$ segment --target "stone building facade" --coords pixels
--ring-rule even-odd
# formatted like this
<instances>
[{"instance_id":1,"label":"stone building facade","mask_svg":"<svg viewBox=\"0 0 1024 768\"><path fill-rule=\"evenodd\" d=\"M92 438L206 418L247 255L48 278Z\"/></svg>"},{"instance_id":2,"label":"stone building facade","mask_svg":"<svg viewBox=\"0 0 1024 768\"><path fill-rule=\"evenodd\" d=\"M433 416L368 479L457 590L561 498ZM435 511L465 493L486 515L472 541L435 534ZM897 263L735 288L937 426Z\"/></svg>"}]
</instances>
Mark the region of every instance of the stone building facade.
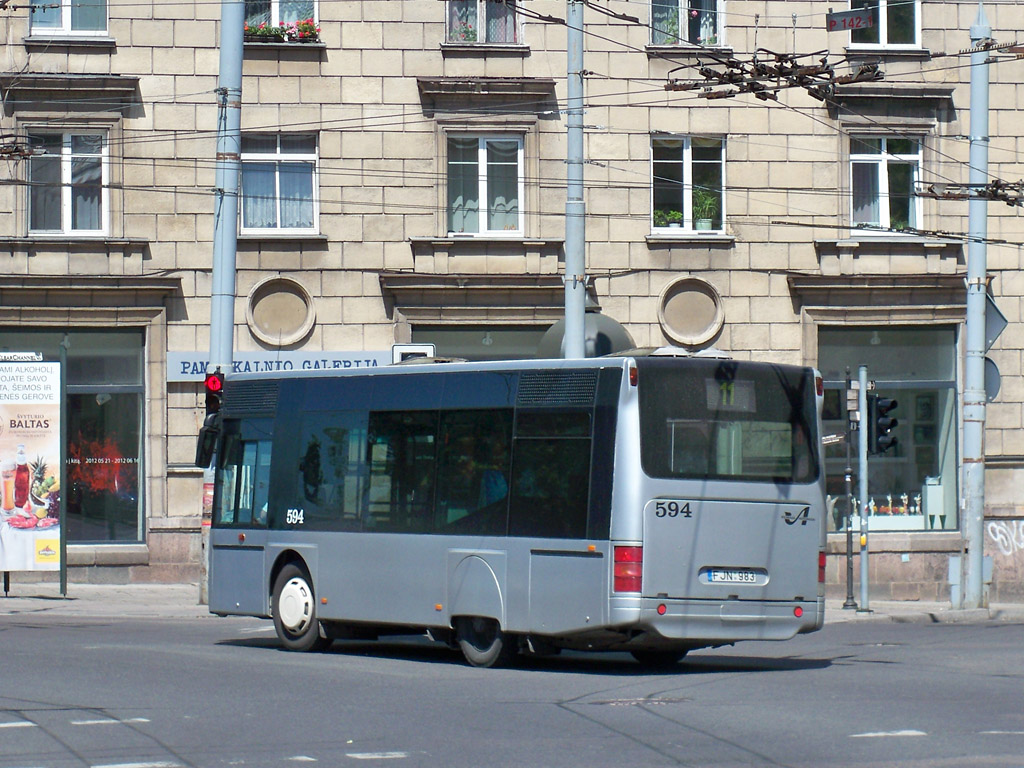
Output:
<instances>
[{"instance_id":1,"label":"stone building facade","mask_svg":"<svg viewBox=\"0 0 1024 768\"><path fill-rule=\"evenodd\" d=\"M585 9L586 249L590 304L625 327L638 346L718 347L737 357L816 365L828 381L828 427L842 429L846 366L867 365L880 393L899 399L898 448L871 462L872 589L879 597L945 598L948 556L961 552L961 416L964 346L967 202L912 194L930 185L967 183L969 72L964 56L976 3L880 0L871 29L827 32L825 3L724 0L613 1ZM385 364L395 342L433 342L440 353L475 359L535 356L545 331L562 315L565 192L566 2L487 0L248 0L243 92L243 156L234 345L239 366L345 366ZM0 235L9 263L0 280L0 348L54 354L68 337L71 456L112 455L119 470L94 479L82 470L69 490L69 560L78 578L177 580L198 577L203 474L191 465L202 412L200 380L209 345L219 24L218 3L59 2L3 11L7 56L0 82L7 184L0 188ZM986 553L995 558L992 599L1024 598L1024 383L1020 327L1023 284L1018 209L991 203L987 254L992 298L1010 324L988 354L1001 373L1001 390L987 410ZM776 99L702 97L701 90L666 90L666 82L704 82L699 66L753 58L797 54L805 65L827 56L839 76L876 63L884 78L840 85L822 100L799 88L779 89ZM1014 65L992 65L990 174L1007 182L1021 178L1019 108L1024 100ZM830 534L829 589L843 592L845 538L840 498ZM1011 3L986 8L995 41L1013 41L1020 21ZM829 493L843 496L842 447L829 453Z\"/></svg>"}]
</instances>

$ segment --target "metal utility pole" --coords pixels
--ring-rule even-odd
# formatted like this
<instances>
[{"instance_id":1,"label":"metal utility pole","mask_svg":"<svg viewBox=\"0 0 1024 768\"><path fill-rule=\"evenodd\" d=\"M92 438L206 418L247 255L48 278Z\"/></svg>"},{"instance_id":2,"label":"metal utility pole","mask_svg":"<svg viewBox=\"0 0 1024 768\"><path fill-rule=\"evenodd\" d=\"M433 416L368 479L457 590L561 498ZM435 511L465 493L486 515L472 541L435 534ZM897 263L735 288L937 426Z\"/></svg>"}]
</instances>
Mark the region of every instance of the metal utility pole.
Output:
<instances>
[{"instance_id":1,"label":"metal utility pole","mask_svg":"<svg viewBox=\"0 0 1024 768\"><path fill-rule=\"evenodd\" d=\"M233 343L238 202L240 177L243 34L245 19L245 0L221 0L221 15L217 138L216 161L216 193L214 227L214 242L211 299L210 358L207 369L210 373L219 368L226 374L230 374L233 357Z\"/></svg>"},{"instance_id":2,"label":"metal utility pole","mask_svg":"<svg viewBox=\"0 0 1024 768\"><path fill-rule=\"evenodd\" d=\"M985 368L984 364L987 291L987 201L972 191L968 212L968 268L966 306L966 349L964 395L964 535L966 555L962 560L963 572L960 607L965 609L982 607L985 483L984 436L986 413ZM979 190L986 185L988 173L989 119L989 51L982 49L971 53L969 182L971 190ZM990 39L992 30L980 1L976 19L970 30L972 47L979 48Z\"/></svg>"},{"instance_id":3,"label":"metal utility pole","mask_svg":"<svg viewBox=\"0 0 1024 768\"><path fill-rule=\"evenodd\" d=\"M567 189L565 235L565 324L563 342L563 358L585 358L585 307L587 278L585 272L585 210L583 182L583 134L584 90L583 55L584 43L583 26L584 0L567 0Z\"/></svg>"},{"instance_id":4,"label":"metal utility pole","mask_svg":"<svg viewBox=\"0 0 1024 768\"><path fill-rule=\"evenodd\" d=\"M245 0L221 0L221 14L217 133L215 189L214 238L211 290L210 351L206 373L221 371L230 375L233 359L234 306L236 287L236 256L238 207L240 176L243 33L245 18ZM202 550L199 603L208 603L208 580L209 520L203 518L201 526Z\"/></svg>"},{"instance_id":5,"label":"metal utility pole","mask_svg":"<svg viewBox=\"0 0 1024 768\"><path fill-rule=\"evenodd\" d=\"M868 388L867 367L862 365L859 369L858 409L861 415L861 427L858 432L859 437L858 444L859 466L858 488L860 520L860 581L861 603L858 612L869 612L869 566L868 533L869 500L868 491L868 429L865 421L867 417L867 394Z\"/></svg>"},{"instance_id":6,"label":"metal utility pole","mask_svg":"<svg viewBox=\"0 0 1024 768\"><path fill-rule=\"evenodd\" d=\"M846 578L847 590L846 599L842 607L846 609L857 609L857 604L854 599L853 586L853 545L852 522L853 509L852 472L852 444L853 437L860 423L861 415L859 408L859 401L853 404L854 408L850 408L851 395L854 391L852 384L850 366L846 367L846 389L848 417L847 421L845 482L846 500L845 524L846 532Z\"/></svg>"}]
</instances>

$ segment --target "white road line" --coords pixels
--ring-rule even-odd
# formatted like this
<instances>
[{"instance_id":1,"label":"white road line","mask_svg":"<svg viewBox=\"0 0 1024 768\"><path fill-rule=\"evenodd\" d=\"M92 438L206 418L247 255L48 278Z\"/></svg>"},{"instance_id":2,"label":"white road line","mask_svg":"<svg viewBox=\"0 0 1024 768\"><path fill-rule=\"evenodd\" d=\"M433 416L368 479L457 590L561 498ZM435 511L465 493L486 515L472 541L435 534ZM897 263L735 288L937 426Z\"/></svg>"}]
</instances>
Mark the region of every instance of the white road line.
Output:
<instances>
[{"instance_id":1,"label":"white road line","mask_svg":"<svg viewBox=\"0 0 1024 768\"><path fill-rule=\"evenodd\" d=\"M927 736L927 733L919 730L899 730L901 731L877 732L868 732L856 734L851 734L849 738L871 738L894 737Z\"/></svg>"},{"instance_id":2,"label":"white road line","mask_svg":"<svg viewBox=\"0 0 1024 768\"><path fill-rule=\"evenodd\" d=\"M131 718L123 720L111 719L108 718L104 719L98 719L86 720L70 721L70 725L97 725L118 724L141 723L147 723L151 721L145 718Z\"/></svg>"},{"instance_id":3,"label":"white road line","mask_svg":"<svg viewBox=\"0 0 1024 768\"><path fill-rule=\"evenodd\" d=\"M359 760L386 759L403 759L408 757L408 753L404 752L374 752L372 753L346 753L347 757Z\"/></svg>"},{"instance_id":4,"label":"white road line","mask_svg":"<svg viewBox=\"0 0 1024 768\"><path fill-rule=\"evenodd\" d=\"M172 762L157 761L155 762L140 762L130 763L112 764L94 765L90 768L185 768L180 764Z\"/></svg>"},{"instance_id":5,"label":"white road line","mask_svg":"<svg viewBox=\"0 0 1024 768\"><path fill-rule=\"evenodd\" d=\"M317 762L317 759L309 756L303 755L298 755L286 759L290 761L303 762Z\"/></svg>"},{"instance_id":6,"label":"white road line","mask_svg":"<svg viewBox=\"0 0 1024 768\"><path fill-rule=\"evenodd\" d=\"M0 723L0 728L10 728L33 727L38 727L37 723L26 721L14 721L12 722L8 722Z\"/></svg>"},{"instance_id":7,"label":"white road line","mask_svg":"<svg viewBox=\"0 0 1024 768\"><path fill-rule=\"evenodd\" d=\"M994 730L988 730L979 732L980 735L1024 735L1024 731L1016 731Z\"/></svg>"}]
</instances>

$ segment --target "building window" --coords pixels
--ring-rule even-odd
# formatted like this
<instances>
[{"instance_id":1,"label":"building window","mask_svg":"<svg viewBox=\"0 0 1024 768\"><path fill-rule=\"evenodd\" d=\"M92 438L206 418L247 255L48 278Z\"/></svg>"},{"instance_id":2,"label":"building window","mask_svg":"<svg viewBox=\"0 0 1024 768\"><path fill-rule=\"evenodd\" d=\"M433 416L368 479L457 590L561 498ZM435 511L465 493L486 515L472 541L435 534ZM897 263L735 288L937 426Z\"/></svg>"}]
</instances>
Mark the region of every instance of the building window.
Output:
<instances>
[{"instance_id":1,"label":"building window","mask_svg":"<svg viewBox=\"0 0 1024 768\"><path fill-rule=\"evenodd\" d=\"M722 230L724 220L724 139L719 138L676 136L661 136L652 139L653 214L652 223L654 231L667 231L679 228L690 230Z\"/></svg>"},{"instance_id":2,"label":"building window","mask_svg":"<svg viewBox=\"0 0 1024 768\"><path fill-rule=\"evenodd\" d=\"M245 24L250 27L258 27L262 24L269 26L279 26L316 18L316 8L314 0L245 0Z\"/></svg>"},{"instance_id":3,"label":"building window","mask_svg":"<svg viewBox=\"0 0 1024 768\"><path fill-rule=\"evenodd\" d=\"M845 372L849 366L855 379L858 365L865 364L875 388L873 394L896 400L897 406L890 414L899 421L891 433L898 442L885 452L871 457L867 489L868 527L873 531L957 530L958 526L957 507L958 491L956 357L956 328L937 326L821 327L818 332L818 366L825 379L824 434L844 432L847 424ZM828 494L837 499L829 529L844 529L846 512L845 489L846 444L826 446L826 482ZM854 520L853 529L859 529L859 519Z\"/></svg>"},{"instance_id":4,"label":"building window","mask_svg":"<svg viewBox=\"0 0 1024 768\"><path fill-rule=\"evenodd\" d=\"M103 234L106 229L108 202L108 187L105 134L101 133L28 133L27 140L32 152L28 165L29 187L29 232L43 234Z\"/></svg>"},{"instance_id":5,"label":"building window","mask_svg":"<svg viewBox=\"0 0 1024 768\"><path fill-rule=\"evenodd\" d=\"M447 231L451 234L488 234L521 235L523 231L521 201L523 193L523 142L521 137L507 136L449 136L447 143Z\"/></svg>"},{"instance_id":6,"label":"building window","mask_svg":"<svg viewBox=\"0 0 1024 768\"><path fill-rule=\"evenodd\" d=\"M850 7L854 10L869 9L873 16L873 26L851 32L851 44L855 46L919 46L919 39L920 0L853 0Z\"/></svg>"},{"instance_id":7,"label":"building window","mask_svg":"<svg viewBox=\"0 0 1024 768\"><path fill-rule=\"evenodd\" d=\"M850 141L851 183L852 191L852 220L854 224L867 224L895 230L918 227L920 219L918 208L919 202L914 193L919 174L921 143L918 139L853 136Z\"/></svg>"},{"instance_id":8,"label":"building window","mask_svg":"<svg viewBox=\"0 0 1024 768\"><path fill-rule=\"evenodd\" d=\"M518 27L514 0L448 0L447 17L447 41L451 43L502 43L507 44L519 42L517 31Z\"/></svg>"},{"instance_id":9,"label":"building window","mask_svg":"<svg viewBox=\"0 0 1024 768\"><path fill-rule=\"evenodd\" d=\"M719 44L722 32L720 16L719 0L653 0L651 7L651 44L656 45L674 45L682 43L705 46L715 46Z\"/></svg>"},{"instance_id":10,"label":"building window","mask_svg":"<svg viewBox=\"0 0 1024 768\"><path fill-rule=\"evenodd\" d=\"M93 35L106 33L107 28L107 13L106 0L31 0L30 23L32 33L57 34L74 34Z\"/></svg>"},{"instance_id":11,"label":"building window","mask_svg":"<svg viewBox=\"0 0 1024 768\"><path fill-rule=\"evenodd\" d=\"M317 134L247 134L242 136L242 232L277 232L289 234L317 232L318 222L317 200L315 193L317 186Z\"/></svg>"}]
</instances>

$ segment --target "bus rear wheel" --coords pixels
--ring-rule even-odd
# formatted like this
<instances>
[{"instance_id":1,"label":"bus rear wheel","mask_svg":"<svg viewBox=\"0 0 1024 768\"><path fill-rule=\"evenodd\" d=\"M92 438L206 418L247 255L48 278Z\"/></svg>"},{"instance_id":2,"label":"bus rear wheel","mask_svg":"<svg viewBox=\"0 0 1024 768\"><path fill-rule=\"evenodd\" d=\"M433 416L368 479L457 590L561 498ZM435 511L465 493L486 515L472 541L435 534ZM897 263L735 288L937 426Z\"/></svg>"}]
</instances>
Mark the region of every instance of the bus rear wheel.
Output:
<instances>
[{"instance_id":1,"label":"bus rear wheel","mask_svg":"<svg viewBox=\"0 0 1024 768\"><path fill-rule=\"evenodd\" d=\"M680 650L663 650L637 649L630 652L636 661L647 667L655 669L667 669L673 667L681 661L686 655L688 651L686 649Z\"/></svg>"},{"instance_id":2,"label":"bus rear wheel","mask_svg":"<svg viewBox=\"0 0 1024 768\"><path fill-rule=\"evenodd\" d=\"M518 653L518 641L516 637L504 633L495 619L481 617L463 617L456 620L455 628L458 645L468 663L473 666L486 668L508 666Z\"/></svg>"},{"instance_id":3,"label":"bus rear wheel","mask_svg":"<svg viewBox=\"0 0 1024 768\"><path fill-rule=\"evenodd\" d=\"M311 585L311 580L306 571L294 564L289 564L283 567L275 580L272 602L272 613L276 632L284 647L292 651L308 651L325 649L330 643L330 639L321 636L319 622L316 617L315 595Z\"/></svg>"}]
</instances>

